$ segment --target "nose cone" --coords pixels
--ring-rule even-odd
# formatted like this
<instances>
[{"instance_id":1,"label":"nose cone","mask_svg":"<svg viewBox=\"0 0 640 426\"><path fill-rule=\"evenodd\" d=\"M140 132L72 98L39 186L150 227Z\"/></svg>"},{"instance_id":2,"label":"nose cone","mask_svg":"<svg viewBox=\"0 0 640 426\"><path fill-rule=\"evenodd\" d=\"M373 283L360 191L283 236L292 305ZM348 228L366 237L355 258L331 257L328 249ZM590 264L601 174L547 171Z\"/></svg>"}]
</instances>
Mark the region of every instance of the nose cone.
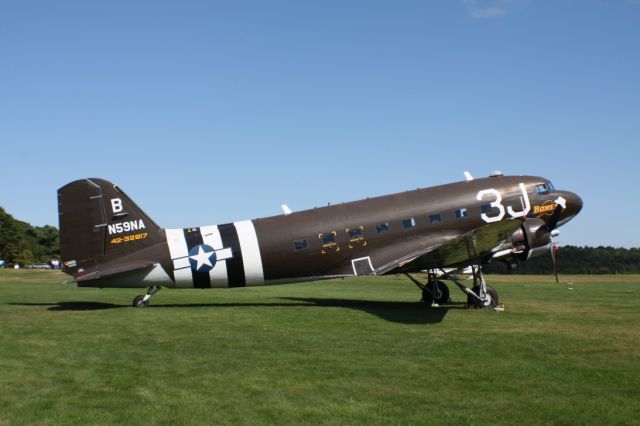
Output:
<instances>
[{"instance_id":1,"label":"nose cone","mask_svg":"<svg viewBox=\"0 0 640 426\"><path fill-rule=\"evenodd\" d=\"M582 209L583 205L583 202L580 196L572 192L566 191L558 191L558 197L555 202L561 205L564 201L565 205L562 211L562 218L557 225L559 226L567 222L577 215Z\"/></svg>"}]
</instances>

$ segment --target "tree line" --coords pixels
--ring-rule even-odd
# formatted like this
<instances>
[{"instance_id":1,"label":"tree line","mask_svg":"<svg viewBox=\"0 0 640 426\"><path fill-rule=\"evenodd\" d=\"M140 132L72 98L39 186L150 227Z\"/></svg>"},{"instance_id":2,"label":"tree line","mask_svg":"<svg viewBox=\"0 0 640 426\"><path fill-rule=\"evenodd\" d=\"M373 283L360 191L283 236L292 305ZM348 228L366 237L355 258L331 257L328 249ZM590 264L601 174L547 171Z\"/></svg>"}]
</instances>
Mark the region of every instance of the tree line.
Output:
<instances>
[{"instance_id":1,"label":"tree line","mask_svg":"<svg viewBox=\"0 0 640 426\"><path fill-rule=\"evenodd\" d=\"M557 251L556 257L558 273L563 274L640 274L640 248L619 248L599 246L595 247L581 247L568 245L560 247ZM547 274L553 272L553 264L550 252L549 253L521 263L511 272L519 274ZM501 262L496 262L484 268L485 272L494 273L510 273L505 264Z\"/></svg>"},{"instance_id":2,"label":"tree line","mask_svg":"<svg viewBox=\"0 0 640 426\"><path fill-rule=\"evenodd\" d=\"M47 262L52 258L59 258L59 233L56 227L48 225L41 227L34 226L14 218L0 206L0 260L4 260L7 265L17 263L24 265ZM559 274L640 274L640 248L589 247L563 246L557 251L557 266ZM553 269L550 253L529 260L518 265L516 269L509 271L504 263L497 262L485 266L485 272L491 273L546 274L552 273Z\"/></svg>"},{"instance_id":3,"label":"tree line","mask_svg":"<svg viewBox=\"0 0 640 426\"><path fill-rule=\"evenodd\" d=\"M56 227L48 225L41 227L33 226L25 222L15 219L0 206L0 260L4 260L7 266L13 264L30 265L36 263L45 263L54 257L58 259L60 255L59 246L59 233Z\"/></svg>"}]
</instances>

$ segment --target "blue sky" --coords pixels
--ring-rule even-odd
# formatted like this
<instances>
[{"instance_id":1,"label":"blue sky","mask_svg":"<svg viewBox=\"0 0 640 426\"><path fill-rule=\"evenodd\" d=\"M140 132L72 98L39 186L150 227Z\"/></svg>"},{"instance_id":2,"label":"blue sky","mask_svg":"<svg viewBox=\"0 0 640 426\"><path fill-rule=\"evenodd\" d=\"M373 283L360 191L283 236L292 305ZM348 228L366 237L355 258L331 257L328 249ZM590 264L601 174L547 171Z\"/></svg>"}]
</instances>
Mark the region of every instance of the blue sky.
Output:
<instances>
[{"instance_id":1,"label":"blue sky","mask_svg":"<svg viewBox=\"0 0 640 426\"><path fill-rule=\"evenodd\" d=\"M57 224L56 188L81 177L102 177L118 184L164 227L195 226L279 214L281 202L295 210L461 180L464 169L481 177L498 168L507 173L547 176L558 188L576 191L586 202L582 214L562 229L562 244L640 246L640 232L635 215L640 211L640 0L304 1L107 1L0 1L0 205L16 217L38 225Z\"/></svg>"}]
</instances>

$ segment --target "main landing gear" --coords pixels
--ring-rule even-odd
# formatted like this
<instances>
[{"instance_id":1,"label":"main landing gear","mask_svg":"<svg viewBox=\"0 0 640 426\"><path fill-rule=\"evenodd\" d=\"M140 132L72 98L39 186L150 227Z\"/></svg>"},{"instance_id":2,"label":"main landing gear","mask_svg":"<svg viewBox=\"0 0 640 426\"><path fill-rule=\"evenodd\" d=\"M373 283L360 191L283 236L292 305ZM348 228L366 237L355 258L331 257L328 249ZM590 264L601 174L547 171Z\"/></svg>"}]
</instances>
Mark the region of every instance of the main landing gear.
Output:
<instances>
[{"instance_id":1,"label":"main landing gear","mask_svg":"<svg viewBox=\"0 0 640 426\"><path fill-rule=\"evenodd\" d=\"M481 266L475 265L471 267L473 279L473 287L470 289L460 282L458 275L451 275L443 270L440 271L442 277L455 283L467 296L467 306L476 309L497 309L499 305L499 299L496 290L492 287L487 285L484 279ZM429 270L427 283L423 284L407 273L404 274L422 290L422 302L429 307L436 307L442 304L450 302L449 295L449 290L445 283L437 279L437 270Z\"/></svg>"},{"instance_id":2,"label":"main landing gear","mask_svg":"<svg viewBox=\"0 0 640 426\"><path fill-rule=\"evenodd\" d=\"M133 306L141 308L148 306L151 298L162 288L159 286L153 286L148 288L146 295L137 295L133 300Z\"/></svg>"},{"instance_id":3,"label":"main landing gear","mask_svg":"<svg viewBox=\"0 0 640 426\"><path fill-rule=\"evenodd\" d=\"M422 291L422 297L421 301L429 307L437 307L441 304L449 303L450 299L449 296L450 294L449 289L444 282L437 280L435 272L429 270L428 277L428 283L423 284L407 273L404 274Z\"/></svg>"}]
</instances>

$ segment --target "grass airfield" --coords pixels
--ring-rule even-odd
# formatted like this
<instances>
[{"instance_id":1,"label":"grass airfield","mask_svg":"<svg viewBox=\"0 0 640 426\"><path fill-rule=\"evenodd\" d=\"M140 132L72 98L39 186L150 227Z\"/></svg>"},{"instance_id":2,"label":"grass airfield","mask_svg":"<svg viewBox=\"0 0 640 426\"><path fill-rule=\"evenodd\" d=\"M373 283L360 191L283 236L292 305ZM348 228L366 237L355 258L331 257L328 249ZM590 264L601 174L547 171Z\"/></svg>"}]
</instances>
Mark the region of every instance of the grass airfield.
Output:
<instances>
[{"instance_id":1,"label":"grass airfield","mask_svg":"<svg viewBox=\"0 0 640 426\"><path fill-rule=\"evenodd\" d=\"M505 312L465 310L465 296L450 284L454 305L429 310L419 303L419 290L403 277L361 278L257 288L200 290L163 290L155 296L150 307L142 309L129 307L133 298L141 290L83 289L61 284L66 277L59 272L0 270L0 424L184 424L345 423L402 424L416 423L513 424L640 424L640 276L562 276L558 286L550 276L489 276L487 281L498 290Z\"/></svg>"}]
</instances>

